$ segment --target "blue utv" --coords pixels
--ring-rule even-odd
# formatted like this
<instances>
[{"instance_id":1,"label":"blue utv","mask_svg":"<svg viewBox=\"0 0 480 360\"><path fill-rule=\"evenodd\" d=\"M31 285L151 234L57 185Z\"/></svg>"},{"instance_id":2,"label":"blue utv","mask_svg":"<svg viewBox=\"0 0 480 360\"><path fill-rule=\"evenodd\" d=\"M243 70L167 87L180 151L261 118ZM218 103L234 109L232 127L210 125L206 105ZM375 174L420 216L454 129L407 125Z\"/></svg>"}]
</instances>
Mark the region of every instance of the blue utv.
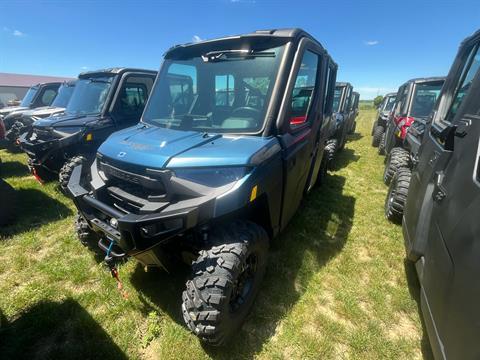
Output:
<instances>
[{"instance_id":1,"label":"blue utv","mask_svg":"<svg viewBox=\"0 0 480 360\"><path fill-rule=\"evenodd\" d=\"M94 241L106 252L106 259L114 269L115 260L127 256L133 257L146 267L168 268L178 260L185 260L193 269L180 302L186 326L202 340L212 345L224 344L239 329L251 307L259 290L266 267L269 243L287 224L298 208L302 199L325 174L324 150L332 120L332 108L337 66L319 42L301 29L261 31L242 35L177 46L168 50L139 124L112 134L100 147L88 177L82 176L84 164L74 168L67 187L79 211L76 226L80 240L86 245Z\"/></svg>"}]
</instances>

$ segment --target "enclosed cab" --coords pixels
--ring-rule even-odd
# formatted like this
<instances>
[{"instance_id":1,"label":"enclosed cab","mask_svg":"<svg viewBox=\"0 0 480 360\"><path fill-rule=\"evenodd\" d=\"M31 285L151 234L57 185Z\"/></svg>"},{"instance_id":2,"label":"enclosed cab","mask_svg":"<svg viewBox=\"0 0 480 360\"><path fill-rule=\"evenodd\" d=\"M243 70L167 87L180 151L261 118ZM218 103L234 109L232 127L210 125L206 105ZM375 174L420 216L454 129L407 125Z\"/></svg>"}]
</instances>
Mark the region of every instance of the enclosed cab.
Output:
<instances>
[{"instance_id":1,"label":"enclosed cab","mask_svg":"<svg viewBox=\"0 0 480 360\"><path fill-rule=\"evenodd\" d=\"M478 303L480 296L480 261L479 233L480 193L479 139L480 135L480 101L480 30L476 33L462 42L432 115L431 125L425 131L424 138L419 151L418 162L413 168L403 220L403 229L407 258L415 264L420 286L420 302L426 329L435 358L440 359L480 359L480 346L478 339L480 328L480 310Z\"/></svg>"},{"instance_id":2,"label":"enclosed cab","mask_svg":"<svg viewBox=\"0 0 480 360\"><path fill-rule=\"evenodd\" d=\"M84 242L95 240L107 255L106 259L111 265L116 257L133 256L144 265L171 269L172 259L183 258L192 268L192 275L188 280L180 303L186 325L204 341L214 345L220 345L236 334L251 307L260 286L265 269L269 243L288 223L298 208L302 199L324 175L323 149L329 136L337 66L318 41L300 29L262 31L173 47L167 52L142 118L139 124L113 134L102 144L90 169L91 179L82 176L84 165L74 167L68 189L79 211L77 226L79 237Z\"/></svg>"},{"instance_id":3,"label":"enclosed cab","mask_svg":"<svg viewBox=\"0 0 480 360\"><path fill-rule=\"evenodd\" d=\"M385 132L379 145L379 153L383 155L388 155L394 147L402 147L408 128L412 125L414 121L425 121L431 113L436 102L446 77L431 77L429 78L421 78L411 79L399 87L397 94L393 111L391 112L387 121L387 127Z\"/></svg>"},{"instance_id":4,"label":"enclosed cab","mask_svg":"<svg viewBox=\"0 0 480 360\"><path fill-rule=\"evenodd\" d=\"M59 176L60 183L65 190L73 165L84 162L88 164L92 162L98 147L111 133L138 123L153 85L156 72L148 70L125 68L112 68L103 70L88 72L80 74L70 98L63 114L34 121L33 126L19 138L19 144L29 157L29 165L32 172L40 181L48 180L55 176Z\"/></svg>"},{"instance_id":5,"label":"enclosed cab","mask_svg":"<svg viewBox=\"0 0 480 360\"><path fill-rule=\"evenodd\" d=\"M360 94L357 92L353 91L352 94L349 109L350 107L350 120L348 126L348 134L352 134L355 132L356 126L356 117L358 116L359 110L359 104Z\"/></svg>"},{"instance_id":6,"label":"enclosed cab","mask_svg":"<svg viewBox=\"0 0 480 360\"><path fill-rule=\"evenodd\" d=\"M71 97L75 84L75 80L65 82L60 86L53 102L48 106L39 107L31 110L15 112L9 115L6 119L13 123L6 135L7 140L11 143L10 146L15 146L20 135L29 130L33 123L37 120L48 117L58 115L63 113Z\"/></svg>"},{"instance_id":7,"label":"enclosed cab","mask_svg":"<svg viewBox=\"0 0 480 360\"><path fill-rule=\"evenodd\" d=\"M333 104L334 119L329 130L329 139L326 145L325 151L326 153L327 163L329 168L333 167L335 154L343 149L345 145L348 130L346 125L350 116L349 106L353 88L349 83L341 82L336 82Z\"/></svg>"},{"instance_id":8,"label":"enclosed cab","mask_svg":"<svg viewBox=\"0 0 480 360\"><path fill-rule=\"evenodd\" d=\"M32 86L29 89L22 100L19 106L6 107L0 110L0 117L3 118L6 129L9 130L10 128L21 115L26 112L36 108L50 106L57 95L59 87L63 84L60 82L51 82L49 83L43 83Z\"/></svg>"},{"instance_id":9,"label":"enclosed cab","mask_svg":"<svg viewBox=\"0 0 480 360\"><path fill-rule=\"evenodd\" d=\"M383 135L386 129L389 117L394 108L394 104L396 99L397 93L387 93L384 97L382 102L377 110L377 115L372 127L372 147L378 147L381 141Z\"/></svg>"}]
</instances>

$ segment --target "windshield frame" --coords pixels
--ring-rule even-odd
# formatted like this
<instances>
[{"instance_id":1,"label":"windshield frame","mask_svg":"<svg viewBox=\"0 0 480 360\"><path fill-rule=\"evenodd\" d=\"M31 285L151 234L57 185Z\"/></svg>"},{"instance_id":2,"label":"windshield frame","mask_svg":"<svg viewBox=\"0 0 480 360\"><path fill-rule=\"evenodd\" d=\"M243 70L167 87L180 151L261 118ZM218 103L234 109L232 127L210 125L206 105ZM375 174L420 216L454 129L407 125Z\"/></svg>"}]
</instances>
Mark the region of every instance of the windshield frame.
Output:
<instances>
[{"instance_id":1,"label":"windshield frame","mask_svg":"<svg viewBox=\"0 0 480 360\"><path fill-rule=\"evenodd\" d=\"M30 87L25 94L19 106L24 107L29 107L34 103L35 99L39 92L40 88L40 86L39 85L35 85ZM30 93L32 93L31 98L28 104L24 104L24 102L27 97Z\"/></svg>"},{"instance_id":2,"label":"windshield frame","mask_svg":"<svg viewBox=\"0 0 480 360\"><path fill-rule=\"evenodd\" d=\"M341 85L339 86L335 86L333 105L335 102L335 92L338 88L341 91L340 96L338 109L336 111L334 105L332 109L333 113L341 113L345 112L345 107L344 109L346 95L347 87L346 85Z\"/></svg>"},{"instance_id":3,"label":"windshield frame","mask_svg":"<svg viewBox=\"0 0 480 360\"><path fill-rule=\"evenodd\" d=\"M57 94L55 98L52 102L50 106L51 107L66 108L70 99L72 96L75 89L75 83L63 83L59 88L57 92ZM59 99L61 95L65 95L61 92L65 91L65 89L70 92L68 99L65 105L64 106L56 104L56 101ZM68 89L71 88L73 89Z\"/></svg>"},{"instance_id":4,"label":"windshield frame","mask_svg":"<svg viewBox=\"0 0 480 360\"><path fill-rule=\"evenodd\" d=\"M277 67L276 74L267 92L268 100L265 106L264 116L261 120L262 124L259 128L254 131L240 131L243 129L226 129L222 131L212 128L174 129L161 126L145 119L145 115L152 102L154 101L154 92L161 78L164 79L172 62L185 60L180 56L171 56L167 54L164 59L157 75L140 120L140 123L147 126L151 126L178 131L192 131L202 133L206 133L237 136L246 135L260 135L266 132L272 121L272 112L281 102L279 91L280 84L284 81L285 74L285 64L291 51L291 39L276 39L272 42L272 46L264 48L261 52L270 52L271 49L280 48L280 52ZM198 49L198 55L191 56L187 59L202 58L202 52ZM238 48L237 43L231 43L229 49L234 49ZM229 45L231 40L224 43L222 41L220 47ZM252 43L251 49L255 51L256 44ZM250 61L247 59L243 59L235 61ZM203 52L208 53L208 51Z\"/></svg>"},{"instance_id":5,"label":"windshield frame","mask_svg":"<svg viewBox=\"0 0 480 360\"><path fill-rule=\"evenodd\" d=\"M81 77L76 81L74 90L67 105L65 109L65 114L75 116L89 116L98 115L103 116L107 110L111 99L113 95L116 84L118 80L118 74L113 74L106 73L102 74L97 74L90 76ZM70 112L68 108L76 92L80 89L79 85L81 85L83 81L89 81L97 79L104 79L107 78L112 80L104 82L109 84L108 92L102 105L100 110L96 112L83 113L75 112Z\"/></svg>"}]
</instances>

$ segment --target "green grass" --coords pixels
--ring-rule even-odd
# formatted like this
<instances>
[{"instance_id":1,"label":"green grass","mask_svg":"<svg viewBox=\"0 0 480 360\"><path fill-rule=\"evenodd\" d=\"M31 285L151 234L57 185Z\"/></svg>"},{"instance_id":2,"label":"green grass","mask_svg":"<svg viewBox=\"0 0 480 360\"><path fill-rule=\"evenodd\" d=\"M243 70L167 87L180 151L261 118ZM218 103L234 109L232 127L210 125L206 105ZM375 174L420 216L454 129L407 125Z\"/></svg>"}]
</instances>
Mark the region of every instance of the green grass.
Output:
<instances>
[{"instance_id":1,"label":"green grass","mask_svg":"<svg viewBox=\"0 0 480 360\"><path fill-rule=\"evenodd\" d=\"M73 228L74 205L56 189L55 184L40 185L27 173L25 155L0 152L4 164L3 173L9 183L18 189L20 214L17 224L0 230L0 358L67 358L218 359L246 359L254 357L264 359L376 359L380 358L405 359L431 357L430 351L418 312L416 281L412 268L405 265L403 243L400 227L388 223L383 217L383 204L387 189L382 183L383 160L370 145L370 131L374 110L362 110L358 119L357 134L351 137L345 150L339 155L336 169L330 173L325 185L308 196L286 230L273 244L265 281L253 310L242 329L228 347L217 349L205 348L183 325L180 312L180 297L185 278L184 271L170 275L160 272L145 273L135 261L130 261L119 269L128 297L123 298L103 265L76 240Z\"/></svg>"}]
</instances>

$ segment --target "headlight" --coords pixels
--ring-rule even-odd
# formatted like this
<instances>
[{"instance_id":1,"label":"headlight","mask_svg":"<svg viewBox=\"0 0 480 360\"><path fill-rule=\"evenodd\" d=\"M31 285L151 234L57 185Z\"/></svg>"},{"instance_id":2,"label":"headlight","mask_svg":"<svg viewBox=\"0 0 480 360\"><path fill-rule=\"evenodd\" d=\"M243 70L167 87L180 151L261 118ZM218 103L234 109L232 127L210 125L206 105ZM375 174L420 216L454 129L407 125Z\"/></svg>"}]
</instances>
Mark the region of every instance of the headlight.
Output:
<instances>
[{"instance_id":1,"label":"headlight","mask_svg":"<svg viewBox=\"0 0 480 360\"><path fill-rule=\"evenodd\" d=\"M249 170L247 167L223 167L219 168L199 168L177 169L173 170L176 177L183 179L209 187L219 187L239 180L247 174Z\"/></svg>"},{"instance_id":2,"label":"headlight","mask_svg":"<svg viewBox=\"0 0 480 360\"><path fill-rule=\"evenodd\" d=\"M74 134L81 131L83 129L79 127L57 127L59 128L54 128L54 132L62 136L66 136Z\"/></svg>"}]
</instances>

